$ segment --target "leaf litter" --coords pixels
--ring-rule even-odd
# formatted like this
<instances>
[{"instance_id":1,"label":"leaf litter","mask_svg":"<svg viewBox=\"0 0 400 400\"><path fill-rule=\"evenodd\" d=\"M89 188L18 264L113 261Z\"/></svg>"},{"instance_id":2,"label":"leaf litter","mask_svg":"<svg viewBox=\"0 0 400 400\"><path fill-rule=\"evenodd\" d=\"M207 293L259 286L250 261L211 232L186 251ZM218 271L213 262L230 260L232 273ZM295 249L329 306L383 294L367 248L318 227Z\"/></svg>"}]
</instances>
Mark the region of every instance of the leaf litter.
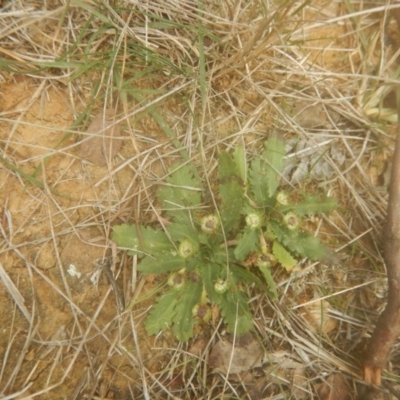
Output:
<instances>
[{"instance_id":1,"label":"leaf litter","mask_svg":"<svg viewBox=\"0 0 400 400\"><path fill-rule=\"evenodd\" d=\"M209 365L215 373L220 373L226 376L230 374L239 374L262 365L264 351L259 342L259 341L250 334L248 334L236 341L228 340L219 340L212 348L209 358Z\"/></svg>"},{"instance_id":2,"label":"leaf litter","mask_svg":"<svg viewBox=\"0 0 400 400\"><path fill-rule=\"evenodd\" d=\"M122 144L122 140L120 136L121 131L119 123L116 122L116 112L112 109L107 109L95 115L86 132L82 141L80 151L80 158L101 166L108 165L118 153Z\"/></svg>"}]
</instances>

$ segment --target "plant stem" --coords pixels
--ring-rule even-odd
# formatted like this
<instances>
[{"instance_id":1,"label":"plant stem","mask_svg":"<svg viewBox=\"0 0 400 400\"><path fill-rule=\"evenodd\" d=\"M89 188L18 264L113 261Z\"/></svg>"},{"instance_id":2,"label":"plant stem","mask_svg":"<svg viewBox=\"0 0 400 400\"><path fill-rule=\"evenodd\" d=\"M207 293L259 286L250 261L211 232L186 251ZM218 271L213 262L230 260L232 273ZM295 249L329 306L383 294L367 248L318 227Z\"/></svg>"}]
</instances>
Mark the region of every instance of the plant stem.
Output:
<instances>
[{"instance_id":1,"label":"plant stem","mask_svg":"<svg viewBox=\"0 0 400 400\"><path fill-rule=\"evenodd\" d=\"M397 98L398 117L395 150L393 158L386 223L384 234L383 254L387 271L389 289L388 290L388 299L386 307L378 319L376 327L368 346L368 352L365 357L364 362L364 378L367 383L371 383L378 386L381 384L381 372L387 362L390 351L396 339L400 334L400 227L400 103L399 99L400 95L400 90L397 89Z\"/></svg>"}]
</instances>

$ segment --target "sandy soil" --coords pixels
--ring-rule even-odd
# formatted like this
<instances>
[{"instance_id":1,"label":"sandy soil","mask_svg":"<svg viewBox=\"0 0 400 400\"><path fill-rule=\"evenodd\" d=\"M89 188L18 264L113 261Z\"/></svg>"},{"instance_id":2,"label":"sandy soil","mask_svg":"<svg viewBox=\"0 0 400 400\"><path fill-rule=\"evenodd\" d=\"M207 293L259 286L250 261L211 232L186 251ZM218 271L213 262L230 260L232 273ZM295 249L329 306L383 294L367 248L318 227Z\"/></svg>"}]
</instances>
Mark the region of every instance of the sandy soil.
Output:
<instances>
[{"instance_id":1,"label":"sandy soil","mask_svg":"<svg viewBox=\"0 0 400 400\"><path fill-rule=\"evenodd\" d=\"M63 87L48 87L33 79L15 76L1 87L2 94L0 107L11 122L1 122L0 137L7 143L6 154L23 173L33 175L36 182L30 183L8 169L0 168L2 228L8 242L3 242L0 256L2 265L16 285L35 324L31 325L20 313L4 286L0 284L0 353L7 368L4 372L3 383L10 387L30 388L31 393L68 377L63 384L57 387L57 397L53 394L46 398L68 398L88 378L87 373L99 367L108 371L99 373L103 380L106 375L115 391L126 390L129 381L137 379L137 360L125 355L122 347L132 350L136 347L129 329L119 330L117 318L120 314L118 304L105 275L95 261L111 255L111 247L108 239L110 224L125 210L112 208L112 204L131 191L131 183L135 178L134 170L127 168L108 179L108 166L90 165L79 158L79 134L66 132L72 125L74 117ZM145 349L147 337L142 337L141 352L144 359L156 356ZM126 140L123 149L124 154L135 154L132 144ZM63 346L51 349L51 341L62 341ZM122 281L122 271L117 270L115 275L120 277L118 284ZM114 364L119 373L115 374Z\"/></svg>"}]
</instances>

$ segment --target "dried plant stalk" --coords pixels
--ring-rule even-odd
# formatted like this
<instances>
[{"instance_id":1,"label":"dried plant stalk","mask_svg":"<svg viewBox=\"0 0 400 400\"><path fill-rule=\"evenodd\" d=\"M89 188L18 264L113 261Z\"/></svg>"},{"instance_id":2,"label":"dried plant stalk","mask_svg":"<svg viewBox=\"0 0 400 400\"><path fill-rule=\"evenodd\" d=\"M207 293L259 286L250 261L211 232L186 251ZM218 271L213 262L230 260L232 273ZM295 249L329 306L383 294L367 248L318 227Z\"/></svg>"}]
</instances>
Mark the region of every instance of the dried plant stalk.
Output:
<instances>
[{"instance_id":1,"label":"dried plant stalk","mask_svg":"<svg viewBox=\"0 0 400 400\"><path fill-rule=\"evenodd\" d=\"M16 285L13 282L4 269L1 263L0 264L0 279L4 284L7 290L21 311L22 313L28 321L30 323L32 322L32 318L30 313L26 307L24 303L25 303L25 299L24 299Z\"/></svg>"},{"instance_id":2,"label":"dried plant stalk","mask_svg":"<svg viewBox=\"0 0 400 400\"><path fill-rule=\"evenodd\" d=\"M383 253L386 266L389 286L387 305L379 318L374 332L370 340L367 353L364 362L364 378L367 383L371 383L378 386L381 384L381 372L387 362L390 351L396 339L400 334L400 223L400 105L398 105L398 113L397 134L391 174L386 226L385 225L384 236Z\"/></svg>"}]
</instances>

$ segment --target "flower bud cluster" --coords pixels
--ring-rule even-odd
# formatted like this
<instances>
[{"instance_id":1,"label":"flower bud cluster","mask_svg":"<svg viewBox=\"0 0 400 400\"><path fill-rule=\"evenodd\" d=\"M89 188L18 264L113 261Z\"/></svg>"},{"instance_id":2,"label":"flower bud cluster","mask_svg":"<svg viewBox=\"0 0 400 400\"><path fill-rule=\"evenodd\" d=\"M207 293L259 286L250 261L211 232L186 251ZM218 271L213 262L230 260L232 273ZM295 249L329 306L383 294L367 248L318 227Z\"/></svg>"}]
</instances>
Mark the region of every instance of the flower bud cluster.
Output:
<instances>
[{"instance_id":1,"label":"flower bud cluster","mask_svg":"<svg viewBox=\"0 0 400 400\"><path fill-rule=\"evenodd\" d=\"M247 214L245 218L246 225L251 229L257 229L261 228L263 221L262 215L256 212L252 212L248 214Z\"/></svg>"},{"instance_id":2,"label":"flower bud cluster","mask_svg":"<svg viewBox=\"0 0 400 400\"><path fill-rule=\"evenodd\" d=\"M213 234L216 233L220 225L220 220L218 216L214 214L209 214L211 215L204 216L201 220L201 230L205 233L209 234Z\"/></svg>"}]
</instances>

